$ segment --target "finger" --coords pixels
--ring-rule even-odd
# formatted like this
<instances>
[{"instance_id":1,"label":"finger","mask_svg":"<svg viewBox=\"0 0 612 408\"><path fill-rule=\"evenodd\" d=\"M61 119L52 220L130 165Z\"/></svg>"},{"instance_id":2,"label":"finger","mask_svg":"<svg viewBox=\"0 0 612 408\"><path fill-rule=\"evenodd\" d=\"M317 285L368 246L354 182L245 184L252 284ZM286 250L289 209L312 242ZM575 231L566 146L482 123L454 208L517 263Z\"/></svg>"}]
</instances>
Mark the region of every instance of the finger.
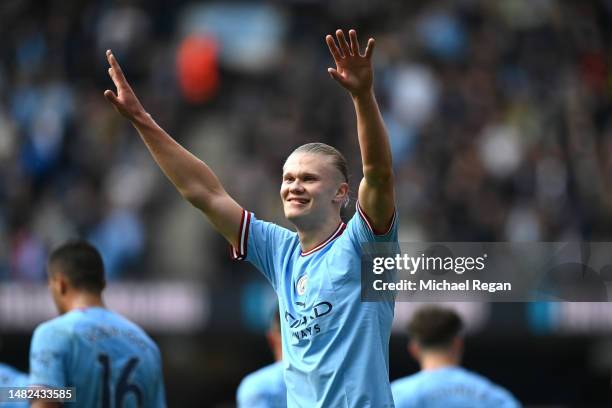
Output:
<instances>
[{"instance_id":1,"label":"finger","mask_svg":"<svg viewBox=\"0 0 612 408\"><path fill-rule=\"evenodd\" d=\"M352 53L357 56L361 55L360 52L359 44L356 31L353 29L349 30L350 45Z\"/></svg>"},{"instance_id":2,"label":"finger","mask_svg":"<svg viewBox=\"0 0 612 408\"><path fill-rule=\"evenodd\" d=\"M372 38L371 37L368 41L364 57L367 58L371 58L372 55L375 47L375 40Z\"/></svg>"},{"instance_id":3,"label":"finger","mask_svg":"<svg viewBox=\"0 0 612 408\"><path fill-rule=\"evenodd\" d=\"M327 34L326 38L326 42L334 60L337 61L343 58L343 56L337 46L332 36Z\"/></svg>"},{"instance_id":4,"label":"finger","mask_svg":"<svg viewBox=\"0 0 612 408\"><path fill-rule=\"evenodd\" d=\"M105 90L104 95L105 98L111 103L116 106L119 104L117 97L113 91L109 90Z\"/></svg>"},{"instance_id":5,"label":"finger","mask_svg":"<svg viewBox=\"0 0 612 408\"><path fill-rule=\"evenodd\" d=\"M345 56L352 55L350 51L350 49L343 32L342 30L338 29L336 32L336 37L337 37L340 48L344 53Z\"/></svg>"},{"instance_id":6,"label":"finger","mask_svg":"<svg viewBox=\"0 0 612 408\"><path fill-rule=\"evenodd\" d=\"M106 55L107 55L107 59L111 67L114 74L113 79L116 85L122 84L123 85L127 85L127 81L120 66L111 50L107 50Z\"/></svg>"},{"instance_id":7,"label":"finger","mask_svg":"<svg viewBox=\"0 0 612 408\"><path fill-rule=\"evenodd\" d=\"M116 74L113 68L108 68L108 73L118 91L119 91L119 89L123 87L116 75Z\"/></svg>"},{"instance_id":8,"label":"finger","mask_svg":"<svg viewBox=\"0 0 612 408\"><path fill-rule=\"evenodd\" d=\"M343 79L336 69L332 68L328 68L328 72L333 79L341 83L343 83Z\"/></svg>"}]
</instances>

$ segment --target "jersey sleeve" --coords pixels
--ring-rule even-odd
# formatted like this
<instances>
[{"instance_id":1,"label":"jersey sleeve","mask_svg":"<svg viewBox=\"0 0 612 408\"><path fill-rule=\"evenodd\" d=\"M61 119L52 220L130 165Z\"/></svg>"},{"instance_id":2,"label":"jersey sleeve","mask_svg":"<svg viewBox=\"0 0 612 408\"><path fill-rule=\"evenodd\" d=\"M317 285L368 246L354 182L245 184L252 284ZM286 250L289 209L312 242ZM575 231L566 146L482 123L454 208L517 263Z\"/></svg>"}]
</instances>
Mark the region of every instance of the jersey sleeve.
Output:
<instances>
[{"instance_id":1,"label":"jersey sleeve","mask_svg":"<svg viewBox=\"0 0 612 408\"><path fill-rule=\"evenodd\" d=\"M280 256L287 251L292 244L294 233L284 228L272 223L258 220L253 213L243 210L242 218L239 233L239 244L237 248L231 246L231 257L235 260L246 260L253 264L268 280L276 291L278 279L277 272L279 268Z\"/></svg>"},{"instance_id":2,"label":"jersey sleeve","mask_svg":"<svg viewBox=\"0 0 612 408\"><path fill-rule=\"evenodd\" d=\"M361 207L358 201L356 207L356 212L347 224L347 231L352 240L358 244L361 243L374 243L378 242L382 243L387 242L397 242L397 232L398 226L396 209L394 212L389 226L387 230L381 233L377 232L372 228L372 224L367 215Z\"/></svg>"},{"instance_id":3,"label":"jersey sleeve","mask_svg":"<svg viewBox=\"0 0 612 408\"><path fill-rule=\"evenodd\" d=\"M53 387L62 387L67 386L67 380L66 376L67 368L67 360L71 346L70 344L71 340L67 329L47 323L38 327L35 331L32 340L30 350L30 385L46 386Z\"/></svg>"}]
</instances>

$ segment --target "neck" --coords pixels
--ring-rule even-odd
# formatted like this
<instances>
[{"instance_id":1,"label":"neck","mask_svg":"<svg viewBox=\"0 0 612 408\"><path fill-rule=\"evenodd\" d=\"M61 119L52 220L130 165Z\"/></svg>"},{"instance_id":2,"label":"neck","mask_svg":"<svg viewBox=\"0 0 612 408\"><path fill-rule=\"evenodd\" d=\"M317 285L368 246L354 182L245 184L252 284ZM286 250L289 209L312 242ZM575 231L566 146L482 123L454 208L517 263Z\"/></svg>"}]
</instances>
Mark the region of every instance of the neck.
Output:
<instances>
[{"instance_id":1,"label":"neck","mask_svg":"<svg viewBox=\"0 0 612 408\"><path fill-rule=\"evenodd\" d=\"M428 353L421 358L420 364L423 371L432 370L453 366L457 366L459 364L459 360L457 357L450 354L436 353Z\"/></svg>"},{"instance_id":2,"label":"neck","mask_svg":"<svg viewBox=\"0 0 612 408\"><path fill-rule=\"evenodd\" d=\"M308 252L327 239L337 230L338 226L341 222L341 219L339 213L333 217L331 217L323 223L316 225L312 225L310 228L306 227L298 227L297 230L298 235L302 252Z\"/></svg>"},{"instance_id":3,"label":"neck","mask_svg":"<svg viewBox=\"0 0 612 408\"><path fill-rule=\"evenodd\" d=\"M104 308L105 306L103 301L101 295L94 294L82 292L74 295L70 302L68 307L68 311L85 308L94 307L100 307Z\"/></svg>"}]
</instances>

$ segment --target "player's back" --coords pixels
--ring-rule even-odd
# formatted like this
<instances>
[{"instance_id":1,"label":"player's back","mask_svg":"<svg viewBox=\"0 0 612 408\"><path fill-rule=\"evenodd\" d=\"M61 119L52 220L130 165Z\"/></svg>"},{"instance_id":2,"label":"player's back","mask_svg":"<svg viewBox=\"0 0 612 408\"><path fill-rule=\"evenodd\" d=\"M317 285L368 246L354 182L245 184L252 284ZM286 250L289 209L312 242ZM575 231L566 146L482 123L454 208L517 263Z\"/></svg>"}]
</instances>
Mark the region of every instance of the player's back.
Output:
<instances>
[{"instance_id":1,"label":"player's back","mask_svg":"<svg viewBox=\"0 0 612 408\"><path fill-rule=\"evenodd\" d=\"M422 371L413 375L396 380L391 385L396 408L414 407L427 408L487 408L491 407L506 408L514 408L522 406L507 390L494 384L482 376L459 367L447 367L438 369Z\"/></svg>"},{"instance_id":2,"label":"player's back","mask_svg":"<svg viewBox=\"0 0 612 408\"><path fill-rule=\"evenodd\" d=\"M121 408L136 407L165 407L165 398L159 348L140 327L119 315L103 308L94 307L75 310L57 318L42 324L35 330L30 352L31 384L55 387L76 387L76 401L72 406L79 407Z\"/></svg>"}]
</instances>

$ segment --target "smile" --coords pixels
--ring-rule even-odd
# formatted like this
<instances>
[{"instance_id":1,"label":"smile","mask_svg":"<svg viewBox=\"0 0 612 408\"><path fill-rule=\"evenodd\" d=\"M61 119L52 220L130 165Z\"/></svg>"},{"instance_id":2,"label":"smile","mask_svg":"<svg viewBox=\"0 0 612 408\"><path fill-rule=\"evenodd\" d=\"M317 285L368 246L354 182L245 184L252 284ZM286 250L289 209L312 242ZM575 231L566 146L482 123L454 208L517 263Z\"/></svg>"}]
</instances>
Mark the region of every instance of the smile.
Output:
<instances>
[{"instance_id":1,"label":"smile","mask_svg":"<svg viewBox=\"0 0 612 408\"><path fill-rule=\"evenodd\" d=\"M286 200L288 201L286 202L296 202L300 204L306 204L310 201L308 199L298 198L291 198Z\"/></svg>"}]
</instances>

